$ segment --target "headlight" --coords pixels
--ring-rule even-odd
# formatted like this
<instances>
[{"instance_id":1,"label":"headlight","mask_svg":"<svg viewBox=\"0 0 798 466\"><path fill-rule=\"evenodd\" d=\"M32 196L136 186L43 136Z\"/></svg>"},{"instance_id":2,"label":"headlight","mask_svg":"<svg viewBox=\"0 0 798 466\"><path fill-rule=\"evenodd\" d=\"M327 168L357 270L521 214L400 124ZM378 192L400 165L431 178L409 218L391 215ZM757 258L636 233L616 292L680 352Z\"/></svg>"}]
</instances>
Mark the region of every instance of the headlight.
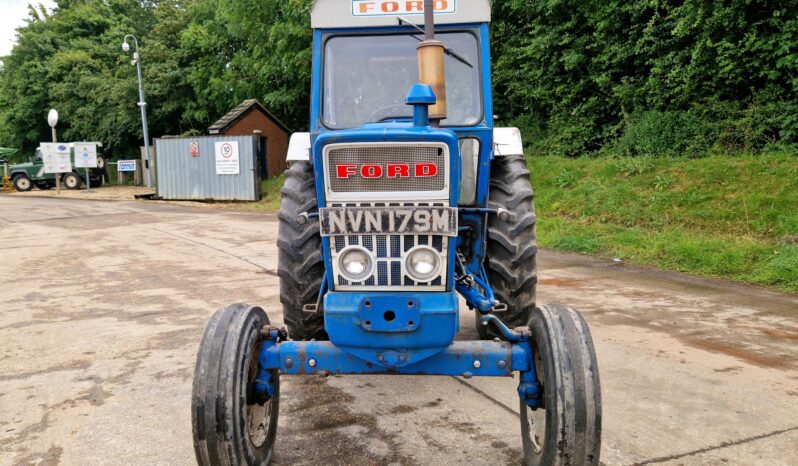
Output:
<instances>
[{"instance_id":1,"label":"headlight","mask_svg":"<svg viewBox=\"0 0 798 466\"><path fill-rule=\"evenodd\" d=\"M354 248L345 251L340 257L340 266L347 278L353 281L358 281L370 275L372 264L370 256L365 250Z\"/></svg>"},{"instance_id":2,"label":"headlight","mask_svg":"<svg viewBox=\"0 0 798 466\"><path fill-rule=\"evenodd\" d=\"M440 265L440 261L438 252L430 248L421 246L411 250L407 256L405 264L407 271L412 277L421 282L428 281L436 277L439 273Z\"/></svg>"}]
</instances>

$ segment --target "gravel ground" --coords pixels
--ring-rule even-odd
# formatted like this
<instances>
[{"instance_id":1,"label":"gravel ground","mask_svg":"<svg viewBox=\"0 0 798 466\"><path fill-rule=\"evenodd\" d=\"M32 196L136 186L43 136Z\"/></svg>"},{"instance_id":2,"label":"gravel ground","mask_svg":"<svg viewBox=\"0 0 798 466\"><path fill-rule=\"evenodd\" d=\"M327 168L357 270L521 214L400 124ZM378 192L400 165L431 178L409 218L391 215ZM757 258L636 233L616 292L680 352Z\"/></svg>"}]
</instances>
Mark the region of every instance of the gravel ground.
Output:
<instances>
[{"instance_id":1,"label":"gravel ground","mask_svg":"<svg viewBox=\"0 0 798 466\"><path fill-rule=\"evenodd\" d=\"M237 301L263 305L275 326L284 324L279 299L275 215L192 208L189 203L88 201L0 195L0 465L196 465L192 444L190 398L196 351L207 320L217 308ZM798 296L753 287L610 263L586 257L540 251L539 302L565 302L581 309L591 327L599 362L603 403L602 465L798 465ZM520 464L521 443L516 378L377 376L281 377L280 416L274 465L443 466ZM473 313L462 308L459 339L477 339Z\"/></svg>"},{"instance_id":2,"label":"gravel ground","mask_svg":"<svg viewBox=\"0 0 798 466\"><path fill-rule=\"evenodd\" d=\"M70 190L62 189L59 195L55 189L47 190L32 189L33 191L12 193L11 196L42 197L55 197L73 199L113 200L134 200L136 195L146 194L155 192L153 188L140 187L134 186L107 186L98 188L92 188L88 194L85 189L75 190Z\"/></svg>"},{"instance_id":3,"label":"gravel ground","mask_svg":"<svg viewBox=\"0 0 798 466\"><path fill-rule=\"evenodd\" d=\"M27 192L16 192L8 195L14 197L27 197L73 199L107 201L136 201L135 196L154 193L155 189L151 188L132 186L106 186L99 188L93 188L89 194L85 189L77 190L70 190L62 189L60 195L54 190L41 190L37 189ZM182 205L199 208L245 211L262 211L256 207L259 203L245 202L206 202L184 201L162 201L142 200L141 202Z\"/></svg>"}]
</instances>

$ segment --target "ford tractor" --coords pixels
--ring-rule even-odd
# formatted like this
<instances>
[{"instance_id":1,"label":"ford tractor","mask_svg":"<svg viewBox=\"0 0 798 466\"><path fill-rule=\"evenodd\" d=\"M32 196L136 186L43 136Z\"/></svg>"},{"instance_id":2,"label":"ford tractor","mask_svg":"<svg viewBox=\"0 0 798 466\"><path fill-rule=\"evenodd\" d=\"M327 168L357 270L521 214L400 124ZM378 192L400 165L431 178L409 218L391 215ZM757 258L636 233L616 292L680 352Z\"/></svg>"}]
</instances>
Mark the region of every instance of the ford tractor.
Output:
<instances>
[{"instance_id":1,"label":"ford tractor","mask_svg":"<svg viewBox=\"0 0 798 466\"><path fill-rule=\"evenodd\" d=\"M494 127L489 36L490 0L315 0L311 21L313 31L310 133L292 134L279 215L279 278L285 328L272 325L263 308L240 303L218 310L208 322L197 357L192 396L193 433L196 458L201 465L267 465L275 453L281 376L358 374L445 375L459 377L513 377L517 380L523 465L599 465L601 416L599 375L591 335L582 314L568 306L536 304L536 220L531 182L518 129ZM479 339L456 338L461 319L474 313Z\"/></svg>"}]
</instances>

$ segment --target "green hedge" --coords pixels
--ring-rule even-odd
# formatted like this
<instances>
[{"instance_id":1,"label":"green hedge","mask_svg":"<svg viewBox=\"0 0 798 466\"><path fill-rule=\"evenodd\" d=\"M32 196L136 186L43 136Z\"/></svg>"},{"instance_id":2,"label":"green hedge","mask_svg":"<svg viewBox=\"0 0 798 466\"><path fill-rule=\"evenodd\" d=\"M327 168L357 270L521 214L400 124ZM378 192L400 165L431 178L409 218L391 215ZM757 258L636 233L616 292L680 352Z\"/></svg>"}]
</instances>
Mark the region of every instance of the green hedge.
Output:
<instances>
[{"instance_id":1,"label":"green hedge","mask_svg":"<svg viewBox=\"0 0 798 466\"><path fill-rule=\"evenodd\" d=\"M588 151L639 156L695 156L713 152L778 150L794 152L798 139L798 26L798 0L654 1L507 0L494 3L493 41L495 62L496 112L507 122L521 127L533 153L579 156Z\"/></svg>"}]
</instances>

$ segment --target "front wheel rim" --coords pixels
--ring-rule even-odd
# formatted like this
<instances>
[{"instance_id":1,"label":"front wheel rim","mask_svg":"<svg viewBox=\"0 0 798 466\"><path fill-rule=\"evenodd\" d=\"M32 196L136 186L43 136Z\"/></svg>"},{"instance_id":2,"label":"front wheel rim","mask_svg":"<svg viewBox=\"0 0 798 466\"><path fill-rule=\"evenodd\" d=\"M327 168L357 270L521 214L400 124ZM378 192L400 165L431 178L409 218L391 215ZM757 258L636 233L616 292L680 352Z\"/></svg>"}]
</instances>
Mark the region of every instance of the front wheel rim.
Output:
<instances>
[{"instance_id":1,"label":"front wheel rim","mask_svg":"<svg viewBox=\"0 0 798 466\"><path fill-rule=\"evenodd\" d=\"M255 448L260 448L265 444L268 437L271 417L272 403L273 398L271 398L262 405L255 403L251 404L247 403L245 411L247 429L250 440ZM259 373L260 367L258 355L259 355L262 344L256 345L256 347L250 362L247 377L247 384L254 384Z\"/></svg>"},{"instance_id":2,"label":"front wheel rim","mask_svg":"<svg viewBox=\"0 0 798 466\"><path fill-rule=\"evenodd\" d=\"M26 190L30 188L30 183L32 182L26 178L21 178L17 181L17 185L20 190Z\"/></svg>"},{"instance_id":3,"label":"front wheel rim","mask_svg":"<svg viewBox=\"0 0 798 466\"><path fill-rule=\"evenodd\" d=\"M534 352L534 360L536 376L539 386L538 408L533 409L524 402L524 413L526 420L526 431L524 433L529 442L532 454L538 456L542 453L545 442L546 432L545 386L543 366L542 358L539 350Z\"/></svg>"},{"instance_id":4,"label":"front wheel rim","mask_svg":"<svg viewBox=\"0 0 798 466\"><path fill-rule=\"evenodd\" d=\"M540 455L542 451L545 440L545 409L541 408L533 409L527 405L526 407L527 423L527 433L532 451L536 455Z\"/></svg>"}]
</instances>

